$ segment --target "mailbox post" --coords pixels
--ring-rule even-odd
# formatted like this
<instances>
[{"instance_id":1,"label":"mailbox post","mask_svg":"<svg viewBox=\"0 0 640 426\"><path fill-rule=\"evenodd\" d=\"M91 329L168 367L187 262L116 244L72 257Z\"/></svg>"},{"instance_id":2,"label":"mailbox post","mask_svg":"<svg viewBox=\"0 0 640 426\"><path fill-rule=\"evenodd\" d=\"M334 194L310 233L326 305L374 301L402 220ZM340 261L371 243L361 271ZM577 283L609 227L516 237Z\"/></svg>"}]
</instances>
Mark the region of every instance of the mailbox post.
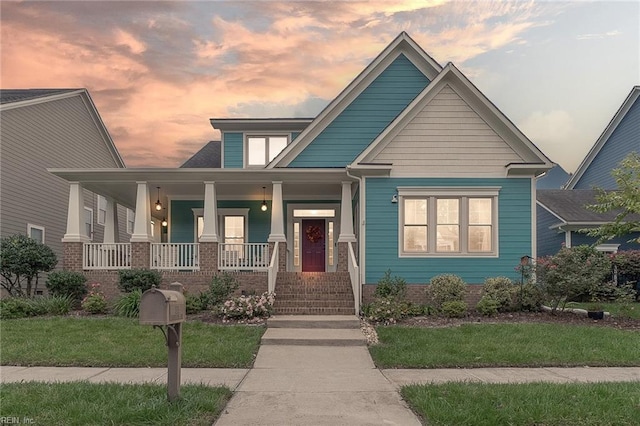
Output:
<instances>
[{"instance_id":1,"label":"mailbox post","mask_svg":"<svg viewBox=\"0 0 640 426\"><path fill-rule=\"evenodd\" d=\"M168 401L172 402L180 397L179 391L181 379L181 358L182 324L186 319L186 304L183 292L183 286L179 283L172 283L169 290L161 290L154 287L144 292L141 299L139 323L143 325L152 325L162 331L168 348L168 366L167 387Z\"/></svg>"}]
</instances>

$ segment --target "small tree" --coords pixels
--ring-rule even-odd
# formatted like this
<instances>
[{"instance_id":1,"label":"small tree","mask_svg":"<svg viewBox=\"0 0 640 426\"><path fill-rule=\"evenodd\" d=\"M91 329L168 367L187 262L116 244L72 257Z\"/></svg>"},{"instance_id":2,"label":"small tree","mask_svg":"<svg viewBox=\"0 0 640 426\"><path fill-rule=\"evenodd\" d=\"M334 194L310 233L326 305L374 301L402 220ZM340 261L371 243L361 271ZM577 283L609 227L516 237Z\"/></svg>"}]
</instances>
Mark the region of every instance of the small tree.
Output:
<instances>
[{"instance_id":1,"label":"small tree","mask_svg":"<svg viewBox=\"0 0 640 426\"><path fill-rule=\"evenodd\" d=\"M616 182L618 189L614 191L605 191L597 188L598 194L596 198L597 204L587 207L597 212L602 213L612 211L618 212L613 222L602 225L598 228L587 231L590 236L600 237L601 242L616 236L623 236L635 232L640 232L640 212L640 154L632 152L620 162L619 167L615 169L611 173ZM629 240L640 245L640 237Z\"/></svg>"},{"instance_id":2,"label":"small tree","mask_svg":"<svg viewBox=\"0 0 640 426\"><path fill-rule=\"evenodd\" d=\"M42 272L48 272L54 269L57 262L57 257L51 248L24 235L19 234L3 238L0 242L0 268L1 284L4 289L12 296L30 297L36 293L38 285L39 275Z\"/></svg>"}]
</instances>

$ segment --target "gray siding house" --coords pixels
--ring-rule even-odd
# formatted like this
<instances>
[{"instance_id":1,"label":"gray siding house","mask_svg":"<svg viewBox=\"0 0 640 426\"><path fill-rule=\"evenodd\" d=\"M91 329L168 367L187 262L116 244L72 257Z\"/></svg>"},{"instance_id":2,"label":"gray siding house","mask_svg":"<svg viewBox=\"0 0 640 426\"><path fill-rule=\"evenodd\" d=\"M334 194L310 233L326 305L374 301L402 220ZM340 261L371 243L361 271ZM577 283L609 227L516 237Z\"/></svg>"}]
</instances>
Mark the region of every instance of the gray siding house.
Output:
<instances>
[{"instance_id":1,"label":"gray siding house","mask_svg":"<svg viewBox=\"0 0 640 426\"><path fill-rule=\"evenodd\" d=\"M0 90L0 238L16 234L26 234L46 244L54 250L59 259L58 268L62 268L63 250L62 238L66 231L69 190L69 183L49 173L46 168L58 167L71 168L124 168L125 165L95 107L86 89L35 89L15 90ZM84 189L84 217L86 230L92 239L104 241L107 199ZM113 231L114 239L128 241L127 223L123 220ZM125 208L118 206L121 218L134 215Z\"/></svg>"}]
</instances>

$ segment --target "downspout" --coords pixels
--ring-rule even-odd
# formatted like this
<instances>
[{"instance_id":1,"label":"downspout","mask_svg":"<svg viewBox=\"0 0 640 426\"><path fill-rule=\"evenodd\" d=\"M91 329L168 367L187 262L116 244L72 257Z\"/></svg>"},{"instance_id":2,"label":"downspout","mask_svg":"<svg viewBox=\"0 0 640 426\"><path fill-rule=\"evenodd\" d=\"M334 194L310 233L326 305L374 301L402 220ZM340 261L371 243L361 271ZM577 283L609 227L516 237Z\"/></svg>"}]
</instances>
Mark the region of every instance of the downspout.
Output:
<instances>
[{"instance_id":1,"label":"downspout","mask_svg":"<svg viewBox=\"0 0 640 426\"><path fill-rule=\"evenodd\" d=\"M345 170L348 177L355 179L358 183L359 200L358 204L359 214L358 213L359 220L357 225L358 227L358 249L360 266L360 293L359 303L362 307L362 300L364 277L363 279L364 269L363 255L364 251L364 241L363 210L364 205L363 200L364 187L362 178L351 174L350 171L350 166L346 166Z\"/></svg>"}]
</instances>

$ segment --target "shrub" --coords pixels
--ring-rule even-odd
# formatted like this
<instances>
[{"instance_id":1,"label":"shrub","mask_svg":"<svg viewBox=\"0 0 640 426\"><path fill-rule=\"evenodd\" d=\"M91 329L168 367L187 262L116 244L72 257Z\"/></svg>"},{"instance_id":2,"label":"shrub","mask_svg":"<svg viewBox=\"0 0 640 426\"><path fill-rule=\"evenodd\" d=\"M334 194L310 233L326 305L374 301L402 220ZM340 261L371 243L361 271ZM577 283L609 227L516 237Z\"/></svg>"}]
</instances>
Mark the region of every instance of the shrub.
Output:
<instances>
[{"instance_id":1,"label":"shrub","mask_svg":"<svg viewBox=\"0 0 640 426\"><path fill-rule=\"evenodd\" d=\"M143 292L149 289L153 286L160 287L162 276L158 271L145 269L132 269L128 270L119 270L119 281L118 286L121 291L127 293L133 292L135 290L139 290Z\"/></svg>"},{"instance_id":2,"label":"shrub","mask_svg":"<svg viewBox=\"0 0 640 426\"><path fill-rule=\"evenodd\" d=\"M185 294L186 312L188 314L195 314L200 312L206 309L206 299L203 297L204 293L196 295L188 293Z\"/></svg>"},{"instance_id":3,"label":"shrub","mask_svg":"<svg viewBox=\"0 0 640 426\"><path fill-rule=\"evenodd\" d=\"M461 318L465 316L467 312L467 305L464 301L458 300L454 300L452 301L447 301L442 303L441 310L442 314L447 317L452 318Z\"/></svg>"},{"instance_id":4,"label":"shrub","mask_svg":"<svg viewBox=\"0 0 640 426\"><path fill-rule=\"evenodd\" d=\"M537 278L543 290L552 303L552 311L556 310L560 304L564 304L568 301L572 301L587 297L589 289L593 286L603 283L611 272L611 262L606 255L589 246L585 245L571 248L563 247L556 255L537 259Z\"/></svg>"},{"instance_id":5,"label":"shrub","mask_svg":"<svg viewBox=\"0 0 640 426\"><path fill-rule=\"evenodd\" d=\"M530 311L532 312L539 311L544 302L545 294L543 290L535 283L526 283L517 290L516 297L518 308L523 311Z\"/></svg>"},{"instance_id":6,"label":"shrub","mask_svg":"<svg viewBox=\"0 0 640 426\"><path fill-rule=\"evenodd\" d=\"M494 298L486 295L482 296L476 306L476 310L481 314L485 316L492 316L498 313L500 307L500 303Z\"/></svg>"},{"instance_id":7,"label":"shrub","mask_svg":"<svg viewBox=\"0 0 640 426\"><path fill-rule=\"evenodd\" d=\"M0 285L7 291L10 296L29 297L37 293L39 273L52 271L57 263L57 257L51 248L44 244L38 242L33 239L21 234L10 236L0 239Z\"/></svg>"},{"instance_id":8,"label":"shrub","mask_svg":"<svg viewBox=\"0 0 640 426\"><path fill-rule=\"evenodd\" d=\"M84 311L91 314L102 314L107 312L108 305L106 299L104 295L100 289L100 283L94 283L90 285L90 291L81 302L81 306Z\"/></svg>"},{"instance_id":9,"label":"shrub","mask_svg":"<svg viewBox=\"0 0 640 426\"><path fill-rule=\"evenodd\" d=\"M210 283L208 291L203 296L203 309L212 308L218 306L228 299L233 292L239 288L239 284L237 279L226 271L221 274L215 275Z\"/></svg>"},{"instance_id":10,"label":"shrub","mask_svg":"<svg viewBox=\"0 0 640 426\"><path fill-rule=\"evenodd\" d=\"M376 298L373 302L367 305L363 309L363 314L369 321L387 324L394 324L399 320L407 316L409 312L409 304L406 302L396 297L390 296Z\"/></svg>"},{"instance_id":11,"label":"shrub","mask_svg":"<svg viewBox=\"0 0 640 426\"><path fill-rule=\"evenodd\" d=\"M238 297L232 298L224 302L220 309L220 313L222 314L224 319L251 319L261 317L266 317L270 316L275 298L275 293L265 293L260 296L253 295L247 296L243 295Z\"/></svg>"},{"instance_id":12,"label":"shrub","mask_svg":"<svg viewBox=\"0 0 640 426\"><path fill-rule=\"evenodd\" d=\"M55 271L49 274L45 285L50 295L57 296L69 296L75 302L79 302L87 292L85 284L87 280L85 276L79 272L62 270L64 271Z\"/></svg>"},{"instance_id":13,"label":"shrub","mask_svg":"<svg viewBox=\"0 0 640 426\"><path fill-rule=\"evenodd\" d=\"M378 281L374 294L375 297L383 297L383 298L391 296L400 298L404 298L406 294L406 282L403 278L395 276L393 278L391 275L391 271L390 269L385 272L383 277Z\"/></svg>"},{"instance_id":14,"label":"shrub","mask_svg":"<svg viewBox=\"0 0 640 426\"><path fill-rule=\"evenodd\" d=\"M487 278L484 283L482 291L482 298L492 299L497 302L497 309L502 312L511 310L513 307L514 295L517 290L517 288L509 278L503 277L498 277L494 278Z\"/></svg>"},{"instance_id":15,"label":"shrub","mask_svg":"<svg viewBox=\"0 0 640 426\"><path fill-rule=\"evenodd\" d=\"M0 319L12 319L23 318L33 316L33 308L30 300L22 297L8 297L6 298L0 299Z\"/></svg>"},{"instance_id":16,"label":"shrub","mask_svg":"<svg viewBox=\"0 0 640 426\"><path fill-rule=\"evenodd\" d=\"M136 318L139 316L140 300L141 302L142 290L140 289L136 289L127 294L122 295L116 302L114 306L114 313L119 316L127 317L132 318Z\"/></svg>"},{"instance_id":17,"label":"shrub","mask_svg":"<svg viewBox=\"0 0 640 426\"><path fill-rule=\"evenodd\" d=\"M466 284L460 277L452 274L443 274L434 277L430 280L430 284L426 290L428 296L433 302L437 308L441 308L445 302L460 301L464 301L466 290Z\"/></svg>"}]
</instances>

